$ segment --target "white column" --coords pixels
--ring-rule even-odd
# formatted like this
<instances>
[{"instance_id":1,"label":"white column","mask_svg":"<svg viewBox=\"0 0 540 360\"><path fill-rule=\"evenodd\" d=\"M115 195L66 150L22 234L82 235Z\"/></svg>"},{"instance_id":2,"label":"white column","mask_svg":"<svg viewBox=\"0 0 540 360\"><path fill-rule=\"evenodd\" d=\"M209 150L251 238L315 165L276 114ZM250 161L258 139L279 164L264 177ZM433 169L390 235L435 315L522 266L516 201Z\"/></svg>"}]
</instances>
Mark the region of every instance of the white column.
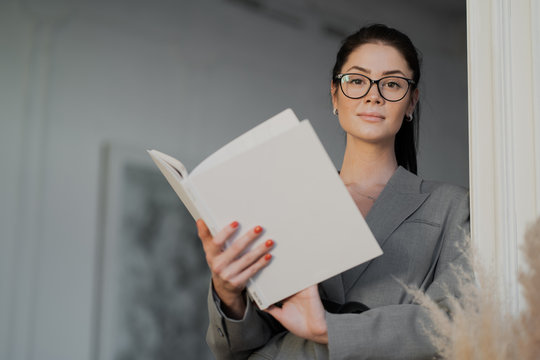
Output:
<instances>
[{"instance_id":1,"label":"white column","mask_svg":"<svg viewBox=\"0 0 540 360\"><path fill-rule=\"evenodd\" d=\"M536 148L534 153L536 158L535 166L536 174L536 179L540 179L540 0L533 0L531 4L530 15L531 25L530 23L531 31L532 59L533 103L534 101L533 108L535 132L535 142ZM540 189L536 193L536 206L537 212L540 211Z\"/></svg>"},{"instance_id":2,"label":"white column","mask_svg":"<svg viewBox=\"0 0 540 360\"><path fill-rule=\"evenodd\" d=\"M533 75L538 79L539 64L538 49L538 0L471 0L467 2L469 74L470 173L472 222L472 236L482 259L489 266L493 266L502 285L501 289L508 302L509 310L515 313L522 307L517 276L521 261L519 250L526 228L538 215L538 191L540 166L536 139L540 139L539 134L538 104L533 103L538 96L538 85L533 80Z\"/></svg>"}]
</instances>

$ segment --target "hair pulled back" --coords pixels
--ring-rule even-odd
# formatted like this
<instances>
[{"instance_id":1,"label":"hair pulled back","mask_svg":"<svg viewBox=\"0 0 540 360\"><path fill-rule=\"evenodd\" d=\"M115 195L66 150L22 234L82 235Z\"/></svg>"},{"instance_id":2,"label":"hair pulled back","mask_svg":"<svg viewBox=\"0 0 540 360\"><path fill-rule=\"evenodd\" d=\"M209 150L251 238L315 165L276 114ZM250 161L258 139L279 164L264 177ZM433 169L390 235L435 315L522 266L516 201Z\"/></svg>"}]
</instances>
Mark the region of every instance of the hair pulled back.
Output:
<instances>
[{"instance_id":1,"label":"hair pulled back","mask_svg":"<svg viewBox=\"0 0 540 360\"><path fill-rule=\"evenodd\" d=\"M374 24L362 28L344 39L336 57L336 61L332 73L332 81L335 87L336 91L339 87L339 80L337 77L350 54L360 46L369 43L379 43L393 47L400 52L413 72L413 79L415 83L410 89L411 93L417 88L420 78L420 69L421 59L418 51L407 35L397 30L381 24ZM417 157L416 159L419 122L420 104L418 102L415 108L412 121L408 121L404 118L400 129L396 135L395 140L395 153L398 165L402 166L413 173L417 174Z\"/></svg>"}]
</instances>

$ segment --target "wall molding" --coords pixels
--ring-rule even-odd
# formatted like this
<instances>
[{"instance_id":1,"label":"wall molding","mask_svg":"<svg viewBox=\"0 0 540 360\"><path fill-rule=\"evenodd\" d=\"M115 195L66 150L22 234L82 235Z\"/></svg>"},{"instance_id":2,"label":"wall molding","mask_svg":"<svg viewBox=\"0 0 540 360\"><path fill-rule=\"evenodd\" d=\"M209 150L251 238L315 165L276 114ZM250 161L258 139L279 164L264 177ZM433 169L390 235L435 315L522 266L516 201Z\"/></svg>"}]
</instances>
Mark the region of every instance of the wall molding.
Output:
<instances>
[{"instance_id":1,"label":"wall molding","mask_svg":"<svg viewBox=\"0 0 540 360\"><path fill-rule=\"evenodd\" d=\"M11 284L11 292L8 306L10 310L9 328L10 332L6 351L10 359L34 359L39 357L35 350L37 309L40 299L38 284L42 250L44 246L42 233L43 227L44 199L44 179L48 144L50 81L52 67L51 54L60 30L67 18L73 11L62 10L59 2L57 6L58 12L53 11L52 7L42 6L49 13L43 13L33 8L38 2L20 1L13 10L13 15L27 26L27 43L22 70L23 107L21 113L21 131L20 148L16 150L19 161L17 192L18 203L15 209L16 215L12 269L14 275Z\"/></svg>"},{"instance_id":2,"label":"wall molding","mask_svg":"<svg viewBox=\"0 0 540 360\"><path fill-rule=\"evenodd\" d=\"M479 253L480 258L488 269L495 272L500 282L500 289L508 311L516 313L524 307L517 278L522 261L519 250L527 225L538 216L538 168L535 141L538 136L538 115L534 119L533 85L533 68L538 72L538 56L535 63L532 48L537 19L530 12L535 0L515 2L508 0L468 0L467 5L469 91L469 115L471 210L472 223L471 234Z\"/></svg>"}]
</instances>

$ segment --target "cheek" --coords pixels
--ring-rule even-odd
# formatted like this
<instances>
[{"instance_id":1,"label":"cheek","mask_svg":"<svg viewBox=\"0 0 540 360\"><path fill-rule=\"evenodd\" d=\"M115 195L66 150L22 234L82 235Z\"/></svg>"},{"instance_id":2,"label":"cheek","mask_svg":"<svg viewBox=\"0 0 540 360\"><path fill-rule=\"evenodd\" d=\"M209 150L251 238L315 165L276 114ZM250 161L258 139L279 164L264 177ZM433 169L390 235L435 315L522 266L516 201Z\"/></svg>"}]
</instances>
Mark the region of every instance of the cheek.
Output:
<instances>
[{"instance_id":1,"label":"cheek","mask_svg":"<svg viewBox=\"0 0 540 360\"><path fill-rule=\"evenodd\" d=\"M398 121L399 122L403 121L403 120L407 113L407 111L409 107L407 103L395 103L393 107L391 107L390 113L394 121Z\"/></svg>"},{"instance_id":2,"label":"cheek","mask_svg":"<svg viewBox=\"0 0 540 360\"><path fill-rule=\"evenodd\" d=\"M348 99L338 99L339 108L338 106L339 112L339 122L342 128L345 128L352 125L356 122L354 118L357 111L357 104L356 104Z\"/></svg>"},{"instance_id":3,"label":"cheek","mask_svg":"<svg viewBox=\"0 0 540 360\"><path fill-rule=\"evenodd\" d=\"M341 111L337 117L338 122L340 126L343 130L347 131L348 123L350 123L351 122L347 120L347 116L342 112Z\"/></svg>"},{"instance_id":4,"label":"cheek","mask_svg":"<svg viewBox=\"0 0 540 360\"><path fill-rule=\"evenodd\" d=\"M387 115L391 120L390 121L390 127L392 128L391 132L397 133L405 120L404 118L407 110L407 106L406 106L395 104L399 106L396 106L391 108Z\"/></svg>"}]
</instances>

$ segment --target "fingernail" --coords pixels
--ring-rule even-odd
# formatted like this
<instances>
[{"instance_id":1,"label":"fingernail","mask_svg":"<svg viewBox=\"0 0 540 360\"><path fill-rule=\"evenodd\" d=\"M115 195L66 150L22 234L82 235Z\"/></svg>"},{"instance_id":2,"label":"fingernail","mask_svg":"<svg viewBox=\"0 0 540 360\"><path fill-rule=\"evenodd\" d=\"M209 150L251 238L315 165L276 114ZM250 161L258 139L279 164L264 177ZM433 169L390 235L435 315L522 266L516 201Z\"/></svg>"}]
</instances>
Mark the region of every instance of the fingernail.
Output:
<instances>
[{"instance_id":1,"label":"fingernail","mask_svg":"<svg viewBox=\"0 0 540 360\"><path fill-rule=\"evenodd\" d=\"M273 246L274 242L274 241L270 239L266 241L265 244L266 247L269 248Z\"/></svg>"},{"instance_id":2,"label":"fingernail","mask_svg":"<svg viewBox=\"0 0 540 360\"><path fill-rule=\"evenodd\" d=\"M266 254L264 258L265 258L266 261L269 261L272 257L272 255L270 254Z\"/></svg>"},{"instance_id":3,"label":"fingernail","mask_svg":"<svg viewBox=\"0 0 540 360\"><path fill-rule=\"evenodd\" d=\"M263 230L261 226L257 226L254 228L254 232L257 234L261 232L263 231L261 230Z\"/></svg>"},{"instance_id":4,"label":"fingernail","mask_svg":"<svg viewBox=\"0 0 540 360\"><path fill-rule=\"evenodd\" d=\"M229 225L233 228L237 228L239 224L237 221L234 221Z\"/></svg>"}]
</instances>

